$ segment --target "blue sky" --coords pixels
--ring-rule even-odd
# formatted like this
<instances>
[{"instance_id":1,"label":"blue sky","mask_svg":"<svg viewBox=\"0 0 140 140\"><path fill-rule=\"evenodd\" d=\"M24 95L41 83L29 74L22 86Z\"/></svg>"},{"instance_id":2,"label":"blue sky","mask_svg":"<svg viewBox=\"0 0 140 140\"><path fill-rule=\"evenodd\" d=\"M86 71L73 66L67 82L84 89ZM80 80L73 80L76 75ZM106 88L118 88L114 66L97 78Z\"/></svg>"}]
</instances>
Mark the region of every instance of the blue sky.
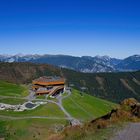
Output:
<instances>
[{"instance_id":1,"label":"blue sky","mask_svg":"<svg viewBox=\"0 0 140 140\"><path fill-rule=\"evenodd\" d=\"M135 54L140 54L140 0L4 0L0 2L0 54L15 54L19 53L28 54L66 54L78 56L87 55L109 55L113 57L123 58Z\"/></svg>"}]
</instances>

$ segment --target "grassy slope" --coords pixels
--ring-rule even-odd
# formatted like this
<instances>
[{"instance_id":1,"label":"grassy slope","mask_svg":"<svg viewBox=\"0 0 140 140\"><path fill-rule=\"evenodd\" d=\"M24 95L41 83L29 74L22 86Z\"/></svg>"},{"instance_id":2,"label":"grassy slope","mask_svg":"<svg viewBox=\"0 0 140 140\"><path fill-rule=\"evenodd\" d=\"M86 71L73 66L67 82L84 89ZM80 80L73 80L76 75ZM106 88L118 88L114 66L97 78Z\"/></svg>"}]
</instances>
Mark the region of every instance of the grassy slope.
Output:
<instances>
[{"instance_id":1,"label":"grassy slope","mask_svg":"<svg viewBox=\"0 0 140 140\"><path fill-rule=\"evenodd\" d=\"M10 104L13 105L22 104L26 102L27 100L22 99L18 99L4 98L0 98L0 103Z\"/></svg>"},{"instance_id":2,"label":"grassy slope","mask_svg":"<svg viewBox=\"0 0 140 140\"><path fill-rule=\"evenodd\" d=\"M72 95L63 101L63 104L65 108L72 116L82 120L89 120L100 116L105 114L112 109L115 105L116 104L94 97L87 94L83 94L83 96L81 96L79 91L75 90L73 90ZM52 116L64 117L64 115L62 111L56 105L51 103L47 103L46 105L41 106L34 110L21 112L5 111L0 111L0 114L3 115L17 116L40 116ZM0 84L0 88L3 90L0 90L0 95L3 95L2 93L6 93L4 95L13 96L21 96L22 91L24 94L27 89L26 88L19 85L3 82L1 80ZM26 100L14 99L0 99L0 102L12 104L19 104L24 102Z\"/></svg>"},{"instance_id":3,"label":"grassy slope","mask_svg":"<svg viewBox=\"0 0 140 140\"><path fill-rule=\"evenodd\" d=\"M28 90L26 86L13 84L12 83L8 83L3 81L0 81L0 95L9 96L24 96L28 95Z\"/></svg>"},{"instance_id":4,"label":"grassy slope","mask_svg":"<svg viewBox=\"0 0 140 140\"><path fill-rule=\"evenodd\" d=\"M7 138L7 140L18 140L19 138L22 140L28 139L32 140L37 139L44 140L42 139L47 138L50 132L50 129L56 125L66 125L68 122L65 120L57 120L37 119L16 120L9 120L1 119L0 122L0 136L8 137ZM112 109L112 107L116 106L116 105L112 103L92 96L85 94L84 93L82 97L79 91L75 90L73 90L72 95L66 99L64 99L63 103L65 108L72 116L82 120L87 121L94 118L102 115L106 113ZM37 116L64 117L64 113L54 104L50 103L45 104L47 105L43 105L34 110L21 112L5 111L0 111L0 115L6 115L22 117L23 116ZM0 95L15 96L19 96L23 95L22 92L24 93L27 89L26 88L19 85L11 84L4 82L0 81L0 86L2 90L0 90ZM25 100L15 99L4 99L0 98L0 102L3 102L13 104L17 104L25 102L23 101Z\"/></svg>"},{"instance_id":5,"label":"grassy slope","mask_svg":"<svg viewBox=\"0 0 140 140\"><path fill-rule=\"evenodd\" d=\"M5 140L37 140L47 140L47 138L49 134L51 129L57 124L58 126L65 125L67 122L63 120L50 120L34 119L31 119L27 120L16 120L4 121L0 120L0 136L2 136L6 138Z\"/></svg>"},{"instance_id":6,"label":"grassy slope","mask_svg":"<svg viewBox=\"0 0 140 140\"><path fill-rule=\"evenodd\" d=\"M57 120L39 119L35 119L15 120L8 120L10 121L1 118L0 121L0 138L1 136L6 138L6 140L19 140L19 137L21 140L25 140L30 139L30 140L39 139L43 140L41 139L47 138L48 135L51 128L52 127L56 125L66 125L68 122L65 120ZM47 105L43 105L39 107L34 110L21 112L5 111L0 111L0 115L13 116L21 117L24 116L38 116L61 117L65 117L63 112L61 111L57 105L50 103L45 104ZM25 93L27 90L28 89L22 86L9 83L0 81L0 95L9 96L25 96ZM25 100L20 99L0 98L0 102L11 104L20 104L25 102Z\"/></svg>"},{"instance_id":7,"label":"grassy slope","mask_svg":"<svg viewBox=\"0 0 140 140\"><path fill-rule=\"evenodd\" d=\"M64 113L61 111L57 105L50 103L45 104L47 105L43 105L39 107L34 110L21 112L5 111L0 111L0 115L4 115L17 116L22 116L20 117L25 116L52 116L52 117L56 116L60 117L64 117ZM14 84L1 81L0 82L0 95L9 96L23 96L28 95L27 92L28 94L27 90L28 91L27 87ZM26 100L19 99L15 99L5 98L7 99L0 98L0 102L10 104L21 104L25 102Z\"/></svg>"},{"instance_id":8,"label":"grassy slope","mask_svg":"<svg viewBox=\"0 0 140 140\"><path fill-rule=\"evenodd\" d=\"M63 112L58 108L58 106L52 103L47 103L46 105L42 105L37 108L33 110L21 112L6 111L0 111L0 115L7 115L20 117L25 116L43 116L54 117L58 116L56 117L65 117Z\"/></svg>"},{"instance_id":9,"label":"grassy slope","mask_svg":"<svg viewBox=\"0 0 140 140\"><path fill-rule=\"evenodd\" d=\"M103 115L110 111L112 108L116 106L116 104L100 99L89 95L84 93L82 96L81 96L79 91L75 90L73 90L72 93L72 95L68 97L68 98L63 101L63 104L66 110L71 114L72 114L72 116L77 118L80 119L85 120L89 120Z\"/></svg>"}]
</instances>

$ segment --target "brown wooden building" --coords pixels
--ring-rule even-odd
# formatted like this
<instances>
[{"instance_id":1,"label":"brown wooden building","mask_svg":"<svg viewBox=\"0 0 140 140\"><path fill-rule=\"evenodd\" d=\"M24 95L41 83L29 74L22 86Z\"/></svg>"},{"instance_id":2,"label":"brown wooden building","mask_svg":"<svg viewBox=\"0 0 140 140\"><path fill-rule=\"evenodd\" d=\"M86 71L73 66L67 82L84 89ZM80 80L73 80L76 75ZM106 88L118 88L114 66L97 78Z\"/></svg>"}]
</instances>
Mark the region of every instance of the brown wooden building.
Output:
<instances>
[{"instance_id":1,"label":"brown wooden building","mask_svg":"<svg viewBox=\"0 0 140 140\"><path fill-rule=\"evenodd\" d=\"M52 77L54 76L45 76L41 77L32 81L32 86L33 84L32 88L36 93L36 95L47 94L54 95L64 91L65 79L61 77L56 76Z\"/></svg>"}]
</instances>

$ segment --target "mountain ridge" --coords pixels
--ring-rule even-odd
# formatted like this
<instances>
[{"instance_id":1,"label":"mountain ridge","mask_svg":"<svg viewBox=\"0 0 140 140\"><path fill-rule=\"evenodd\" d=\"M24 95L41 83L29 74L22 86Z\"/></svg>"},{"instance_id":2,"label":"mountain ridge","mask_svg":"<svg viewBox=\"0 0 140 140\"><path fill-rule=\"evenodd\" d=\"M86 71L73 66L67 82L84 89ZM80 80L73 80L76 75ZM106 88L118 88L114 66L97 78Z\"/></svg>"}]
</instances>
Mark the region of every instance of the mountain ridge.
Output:
<instances>
[{"instance_id":1,"label":"mountain ridge","mask_svg":"<svg viewBox=\"0 0 140 140\"><path fill-rule=\"evenodd\" d=\"M77 57L79 56L61 55L51 55L47 54L41 55L37 54L31 55L26 55L18 54L16 55L0 55L0 61L3 62L10 62L8 63L15 62L29 62L43 64L49 64L57 66L74 70L81 72L88 73L108 72L116 72L131 71L135 71L140 70L140 55L136 55L130 56L124 59L110 58L112 57L106 56L93 56L95 57L89 56L85 56Z\"/></svg>"}]
</instances>

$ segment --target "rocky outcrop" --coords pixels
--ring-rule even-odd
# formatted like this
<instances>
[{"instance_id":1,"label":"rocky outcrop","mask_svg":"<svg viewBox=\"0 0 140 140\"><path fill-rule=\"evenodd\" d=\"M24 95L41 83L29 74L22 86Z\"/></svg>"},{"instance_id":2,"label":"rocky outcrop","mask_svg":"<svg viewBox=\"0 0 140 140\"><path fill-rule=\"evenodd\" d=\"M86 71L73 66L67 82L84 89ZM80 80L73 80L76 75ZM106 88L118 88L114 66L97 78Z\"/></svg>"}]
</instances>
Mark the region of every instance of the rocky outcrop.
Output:
<instances>
[{"instance_id":1,"label":"rocky outcrop","mask_svg":"<svg viewBox=\"0 0 140 140\"><path fill-rule=\"evenodd\" d=\"M129 98L124 100L120 103L121 106L126 105L126 106L130 106L130 107L138 103L139 102L135 99L133 98Z\"/></svg>"},{"instance_id":2,"label":"rocky outcrop","mask_svg":"<svg viewBox=\"0 0 140 140\"><path fill-rule=\"evenodd\" d=\"M89 127L92 126L96 126L99 130L99 128L103 128L107 126L113 122L119 121L124 120L122 121L126 120L126 121L128 120L133 121L133 119L140 119L140 104L137 100L133 98L128 98L130 99L125 99L125 100L121 102L117 109L110 110L112 111L107 114L103 116L93 120L89 123Z\"/></svg>"},{"instance_id":3,"label":"rocky outcrop","mask_svg":"<svg viewBox=\"0 0 140 140\"><path fill-rule=\"evenodd\" d=\"M133 98L128 98L130 99L125 99L121 104L121 106L126 106L130 108L131 108L130 111L132 115L132 116L136 116L136 117L140 118L140 104L137 100Z\"/></svg>"},{"instance_id":4,"label":"rocky outcrop","mask_svg":"<svg viewBox=\"0 0 140 140\"><path fill-rule=\"evenodd\" d=\"M138 116L136 117L140 118L140 104L137 104L131 107L133 109L131 110L133 115Z\"/></svg>"}]
</instances>

